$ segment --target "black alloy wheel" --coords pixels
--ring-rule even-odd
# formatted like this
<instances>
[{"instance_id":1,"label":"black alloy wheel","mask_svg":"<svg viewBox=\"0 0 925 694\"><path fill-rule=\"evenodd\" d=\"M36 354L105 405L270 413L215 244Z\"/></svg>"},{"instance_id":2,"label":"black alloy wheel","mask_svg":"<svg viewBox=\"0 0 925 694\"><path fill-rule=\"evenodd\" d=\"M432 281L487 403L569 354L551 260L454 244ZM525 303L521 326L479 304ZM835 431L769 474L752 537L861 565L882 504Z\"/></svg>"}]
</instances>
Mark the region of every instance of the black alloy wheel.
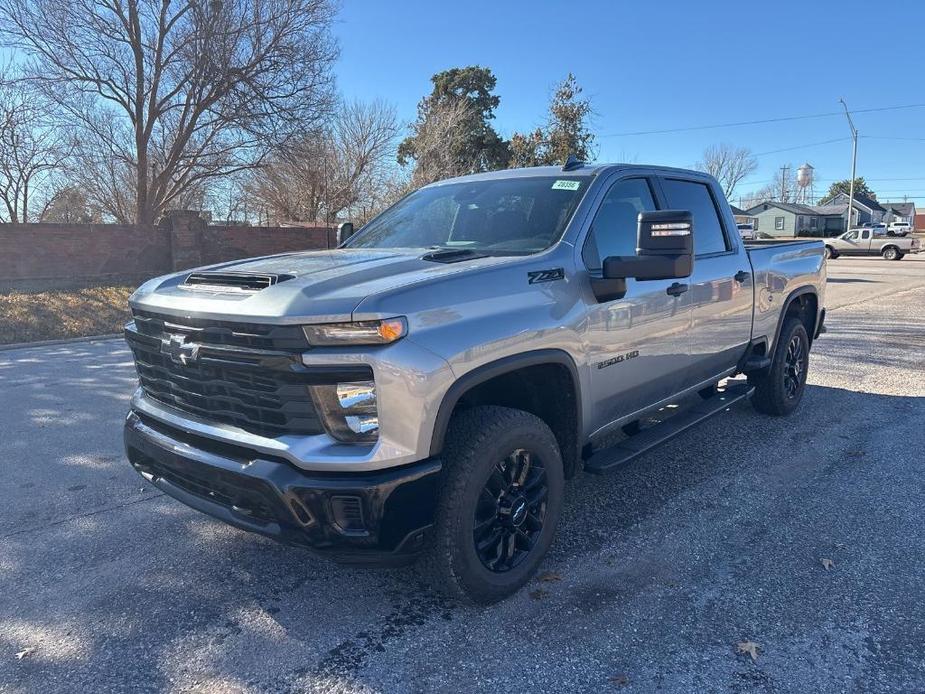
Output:
<instances>
[{"instance_id":1,"label":"black alloy wheel","mask_svg":"<svg viewBox=\"0 0 925 694\"><path fill-rule=\"evenodd\" d=\"M784 391L788 399L794 399L798 394L803 382L803 376L806 366L805 350L803 341L799 335L794 335L789 342L785 358L785 367L783 371L784 385Z\"/></svg>"},{"instance_id":2,"label":"black alloy wheel","mask_svg":"<svg viewBox=\"0 0 925 694\"><path fill-rule=\"evenodd\" d=\"M487 570L497 573L503 573L519 565L534 548L544 526L548 493L548 485L545 466L538 457L523 449L516 449L495 465L481 490L475 512L473 539L478 557Z\"/></svg>"}]
</instances>

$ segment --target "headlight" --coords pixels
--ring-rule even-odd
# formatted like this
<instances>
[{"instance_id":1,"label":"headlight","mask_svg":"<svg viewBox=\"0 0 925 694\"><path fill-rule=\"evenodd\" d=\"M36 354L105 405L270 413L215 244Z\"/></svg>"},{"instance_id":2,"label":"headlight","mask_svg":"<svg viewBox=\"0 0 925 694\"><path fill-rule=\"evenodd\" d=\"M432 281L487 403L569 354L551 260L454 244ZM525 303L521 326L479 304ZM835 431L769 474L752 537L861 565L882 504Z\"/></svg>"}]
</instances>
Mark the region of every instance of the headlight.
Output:
<instances>
[{"instance_id":1,"label":"headlight","mask_svg":"<svg viewBox=\"0 0 925 694\"><path fill-rule=\"evenodd\" d=\"M387 344L398 340L407 334L407 320L403 317L397 317L392 319L311 325L303 326L304 334L311 345L320 346L366 345Z\"/></svg>"},{"instance_id":2,"label":"headlight","mask_svg":"<svg viewBox=\"0 0 925 694\"><path fill-rule=\"evenodd\" d=\"M328 433L337 440L350 443L370 442L377 440L379 428L375 382L370 381L310 386L314 402Z\"/></svg>"}]
</instances>

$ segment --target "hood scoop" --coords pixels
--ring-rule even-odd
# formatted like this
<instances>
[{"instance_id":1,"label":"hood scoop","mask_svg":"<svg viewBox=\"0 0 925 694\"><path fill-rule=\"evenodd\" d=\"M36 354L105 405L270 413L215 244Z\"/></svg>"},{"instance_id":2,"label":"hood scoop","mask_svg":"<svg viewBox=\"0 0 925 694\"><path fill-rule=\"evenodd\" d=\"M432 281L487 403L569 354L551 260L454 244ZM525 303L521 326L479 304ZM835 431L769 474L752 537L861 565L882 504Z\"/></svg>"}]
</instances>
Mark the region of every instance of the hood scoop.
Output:
<instances>
[{"instance_id":1,"label":"hood scoop","mask_svg":"<svg viewBox=\"0 0 925 694\"><path fill-rule=\"evenodd\" d=\"M283 274L242 273L234 272L194 272L188 276L180 287L193 290L257 292L284 281L293 279L295 275Z\"/></svg>"}]
</instances>

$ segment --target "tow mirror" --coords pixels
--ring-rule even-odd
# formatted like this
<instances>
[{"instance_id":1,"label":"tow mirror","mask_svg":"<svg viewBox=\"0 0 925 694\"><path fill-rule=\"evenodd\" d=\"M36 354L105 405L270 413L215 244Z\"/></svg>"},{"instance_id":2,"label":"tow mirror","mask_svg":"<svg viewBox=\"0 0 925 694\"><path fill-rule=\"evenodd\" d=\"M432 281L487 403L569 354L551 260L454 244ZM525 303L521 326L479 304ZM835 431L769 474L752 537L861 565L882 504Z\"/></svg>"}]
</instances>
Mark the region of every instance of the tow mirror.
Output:
<instances>
[{"instance_id":1,"label":"tow mirror","mask_svg":"<svg viewBox=\"0 0 925 694\"><path fill-rule=\"evenodd\" d=\"M342 245L347 240L354 234L354 225L350 222L344 222L339 224L337 230L337 239L338 245Z\"/></svg>"},{"instance_id":2,"label":"tow mirror","mask_svg":"<svg viewBox=\"0 0 925 694\"><path fill-rule=\"evenodd\" d=\"M638 213L637 222L637 252L635 256L612 256L604 259L602 265L602 279L595 282L595 293L600 301L623 297L626 290L626 278L633 278L640 281L686 278L692 274L693 262L693 224L691 211L661 210Z\"/></svg>"}]
</instances>

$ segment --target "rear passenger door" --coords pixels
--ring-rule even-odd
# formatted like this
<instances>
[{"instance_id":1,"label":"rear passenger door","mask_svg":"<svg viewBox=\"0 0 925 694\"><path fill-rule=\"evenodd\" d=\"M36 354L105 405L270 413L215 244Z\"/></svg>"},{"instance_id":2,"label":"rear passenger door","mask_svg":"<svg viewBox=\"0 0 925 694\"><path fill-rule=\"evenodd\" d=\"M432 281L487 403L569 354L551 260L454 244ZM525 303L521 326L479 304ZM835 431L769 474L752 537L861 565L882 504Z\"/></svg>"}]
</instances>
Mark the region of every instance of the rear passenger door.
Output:
<instances>
[{"instance_id":1,"label":"rear passenger door","mask_svg":"<svg viewBox=\"0 0 925 694\"><path fill-rule=\"evenodd\" d=\"M737 365L751 338L753 302L753 276L745 248L735 231L734 220L723 213L727 208L718 197L719 192L707 181L702 179L666 176L661 179L661 185L670 209L689 210L692 214L695 258L691 280L692 323L690 331L690 365L684 375L684 387L691 387L713 378Z\"/></svg>"}]
</instances>

